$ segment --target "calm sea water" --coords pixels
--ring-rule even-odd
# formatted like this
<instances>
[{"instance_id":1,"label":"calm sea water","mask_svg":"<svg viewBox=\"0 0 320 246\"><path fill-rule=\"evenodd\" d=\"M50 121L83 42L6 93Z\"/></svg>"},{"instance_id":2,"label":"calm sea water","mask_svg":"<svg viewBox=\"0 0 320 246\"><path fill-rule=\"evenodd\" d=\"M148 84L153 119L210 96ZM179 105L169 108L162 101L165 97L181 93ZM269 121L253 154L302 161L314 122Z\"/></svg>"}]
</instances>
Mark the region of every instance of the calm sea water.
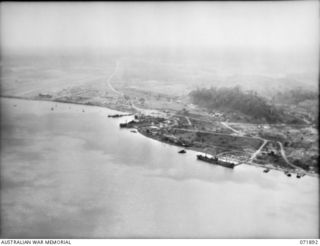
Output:
<instances>
[{"instance_id":1,"label":"calm sea water","mask_svg":"<svg viewBox=\"0 0 320 246\"><path fill-rule=\"evenodd\" d=\"M318 237L319 225L318 178L305 177L301 179L289 178L280 172L274 171L265 174L262 169L246 165L238 166L233 170L196 161L196 152L190 151L183 155L176 153L181 149L133 133L125 129L119 129L118 123L130 118L113 119L106 116L116 111L101 108L76 105L8 99L1 99L1 223L2 237L29 238L179 238L307 238Z\"/></svg>"}]
</instances>

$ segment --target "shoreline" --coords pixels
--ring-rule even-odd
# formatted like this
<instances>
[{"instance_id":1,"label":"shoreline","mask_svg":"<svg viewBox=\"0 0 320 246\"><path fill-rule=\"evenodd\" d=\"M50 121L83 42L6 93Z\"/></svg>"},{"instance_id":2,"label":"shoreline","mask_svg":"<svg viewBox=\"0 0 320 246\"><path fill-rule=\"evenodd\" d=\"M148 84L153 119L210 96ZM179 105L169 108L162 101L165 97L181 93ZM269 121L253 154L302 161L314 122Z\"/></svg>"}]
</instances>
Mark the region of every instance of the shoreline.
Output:
<instances>
[{"instance_id":1,"label":"shoreline","mask_svg":"<svg viewBox=\"0 0 320 246\"><path fill-rule=\"evenodd\" d=\"M181 146L168 142L161 141L160 139L150 136L147 135L140 131L139 130L138 128L127 128L129 129L133 129L137 130L137 132L146 137L162 143L177 147L183 149L201 153L205 153L202 149L195 147L185 147ZM288 171L288 170L284 168L271 166L271 165L273 164L268 164L269 166L265 166L255 163L243 163L239 164L236 164L235 167L236 167L240 165L245 165L252 166L263 169L269 169L271 172L271 170L278 171L285 173L288 172ZM314 177L319 178L319 175L317 174L306 173L306 176ZM299 174L299 172L295 171L289 171L290 174Z\"/></svg>"},{"instance_id":2,"label":"shoreline","mask_svg":"<svg viewBox=\"0 0 320 246\"><path fill-rule=\"evenodd\" d=\"M105 106L103 105L91 103L87 103L72 101L57 100L53 99L52 100L45 98L44 99L38 98L34 98L18 96L12 96L0 95L0 98L14 99L23 100L33 101L37 101L42 102L40 101L50 102L54 102L68 104L80 105L92 107L98 107L112 110L117 111L121 113L133 113L137 112L135 110L129 111L124 111L124 108L118 107L112 107L112 105Z\"/></svg>"},{"instance_id":3,"label":"shoreline","mask_svg":"<svg viewBox=\"0 0 320 246\"><path fill-rule=\"evenodd\" d=\"M47 98L42 99L40 98L31 98L19 96L12 96L0 95L0 98L13 99L24 100L33 101L37 101L42 102L40 101L51 102L55 102L67 104L81 105L85 106L98 107L112 110L117 111L123 113L136 113L136 111L135 110L129 111L123 111L124 108L118 107L111 107L92 103L88 104L80 102L68 101L55 100L53 99L51 100ZM184 149L202 153L206 153L200 149L196 147L185 147L173 144L173 143L161 141L160 139L145 134L138 129L140 128L131 128L137 130L138 133L147 138L149 138L168 145L179 147ZM241 165L245 165L254 166L258 168L262 168L267 169L274 170L282 172L288 172L286 169L280 167L268 166L267 167L256 163L240 163L242 164L238 164L235 166ZM319 178L319 174L306 172L306 176ZM291 174L298 174L299 172L294 171L296 172L289 171Z\"/></svg>"}]
</instances>

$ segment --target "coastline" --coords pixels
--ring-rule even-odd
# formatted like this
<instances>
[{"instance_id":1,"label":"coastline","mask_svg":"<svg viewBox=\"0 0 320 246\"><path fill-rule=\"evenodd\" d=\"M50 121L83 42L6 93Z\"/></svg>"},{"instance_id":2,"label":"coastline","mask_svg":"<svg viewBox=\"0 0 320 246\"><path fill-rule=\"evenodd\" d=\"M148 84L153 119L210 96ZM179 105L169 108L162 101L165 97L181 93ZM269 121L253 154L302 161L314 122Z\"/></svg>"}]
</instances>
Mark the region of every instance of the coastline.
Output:
<instances>
[{"instance_id":1,"label":"coastline","mask_svg":"<svg viewBox=\"0 0 320 246\"><path fill-rule=\"evenodd\" d=\"M55 102L69 104L88 106L105 108L117 111L121 113L136 113L136 110L132 109L131 111L129 110L124 111L125 108L120 106L121 107L113 107L113 105L108 106L92 103L86 103L73 101L57 100L53 99L51 100L48 98L31 98L19 96L12 96L0 95L0 98L16 99L21 100L38 101ZM196 152L205 153L202 149L195 147L183 147L169 142L161 141L159 138L153 137L144 133L137 128L131 128L137 130L137 132L143 136L160 142L166 144L182 148L187 150L191 150ZM253 166L266 169L274 170L286 173L288 170L284 168L272 166L272 164L265 166L255 163L240 163L242 164L237 164L236 166L245 164L246 165ZM315 173L310 173L306 172L305 175L312 177L316 177L319 178L319 175ZM289 172L292 174L299 174L299 172L290 170Z\"/></svg>"},{"instance_id":2,"label":"coastline","mask_svg":"<svg viewBox=\"0 0 320 246\"><path fill-rule=\"evenodd\" d=\"M159 142L174 146L179 147L186 150L189 150L201 153L205 153L202 149L195 147L184 147L168 142L161 141L159 138L153 137L143 133L144 132L139 131L139 129L137 128L131 128L137 130L140 134L148 138L150 138ZM278 171L285 173L289 171L288 170L284 168L272 166L272 164L268 164L268 166L264 166L256 163L249 163L245 162L247 163L236 164L235 167L241 165L245 165L252 166L263 169L268 169ZM306 173L307 176L314 177L320 177L316 174ZM299 172L295 171L290 171L291 174L299 174ZM210 154L212 153L207 153Z\"/></svg>"},{"instance_id":3,"label":"coastline","mask_svg":"<svg viewBox=\"0 0 320 246\"><path fill-rule=\"evenodd\" d=\"M53 99L51 100L48 98L34 98L18 96L14 96L0 95L0 98L16 99L20 100L37 101L54 102L68 104L80 105L87 106L104 108L113 110L118 111L121 113L136 113L136 111L134 109L125 111L126 108L124 107L114 107L111 103L110 105L106 105L91 103L87 103L74 101L58 100Z\"/></svg>"}]
</instances>

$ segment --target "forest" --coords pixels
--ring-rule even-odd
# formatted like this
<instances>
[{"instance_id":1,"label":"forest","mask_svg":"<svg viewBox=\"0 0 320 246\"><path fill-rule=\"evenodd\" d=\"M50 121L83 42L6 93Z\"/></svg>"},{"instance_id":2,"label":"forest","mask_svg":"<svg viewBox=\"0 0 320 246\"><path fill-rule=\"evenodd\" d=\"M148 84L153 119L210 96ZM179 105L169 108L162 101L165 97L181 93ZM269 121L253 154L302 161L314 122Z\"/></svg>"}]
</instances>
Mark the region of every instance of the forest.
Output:
<instances>
[{"instance_id":1,"label":"forest","mask_svg":"<svg viewBox=\"0 0 320 246\"><path fill-rule=\"evenodd\" d=\"M296 105L305 101L309 100L313 100L317 101L319 96L319 94L318 90L316 91L306 90L302 88L296 88L283 92L279 92L274 96L274 100L276 103L289 104L294 104Z\"/></svg>"},{"instance_id":2,"label":"forest","mask_svg":"<svg viewBox=\"0 0 320 246\"><path fill-rule=\"evenodd\" d=\"M260 120L261 122L272 123L278 123L283 122L283 112L282 112L264 98L260 96L254 91L244 91L238 86L229 88L225 87L216 88L218 87L205 88L197 89L190 92L189 95L191 99L194 104L205 108L209 111L219 110L226 112L238 112L246 115L250 117L255 120Z\"/></svg>"}]
</instances>

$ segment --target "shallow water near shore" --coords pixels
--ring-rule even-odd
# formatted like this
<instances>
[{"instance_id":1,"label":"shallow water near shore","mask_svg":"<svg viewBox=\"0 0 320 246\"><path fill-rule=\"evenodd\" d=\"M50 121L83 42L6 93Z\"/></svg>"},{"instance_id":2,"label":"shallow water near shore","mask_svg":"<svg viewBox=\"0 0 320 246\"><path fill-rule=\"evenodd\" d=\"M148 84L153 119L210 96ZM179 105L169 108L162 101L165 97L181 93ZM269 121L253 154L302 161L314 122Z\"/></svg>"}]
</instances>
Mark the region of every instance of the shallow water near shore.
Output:
<instances>
[{"instance_id":1,"label":"shallow water near shore","mask_svg":"<svg viewBox=\"0 0 320 246\"><path fill-rule=\"evenodd\" d=\"M298 179L273 170L268 173L263 173L263 169L246 165L237 166L234 170L201 162L196 160L196 152L188 150L186 154L177 154L180 148L156 141L120 128L119 123L132 119L132 116L119 118L108 118L108 114L118 113L113 110L91 106L1 98L1 237L10 238L314 238L318 237L319 226L318 178L306 176Z\"/></svg>"}]
</instances>

